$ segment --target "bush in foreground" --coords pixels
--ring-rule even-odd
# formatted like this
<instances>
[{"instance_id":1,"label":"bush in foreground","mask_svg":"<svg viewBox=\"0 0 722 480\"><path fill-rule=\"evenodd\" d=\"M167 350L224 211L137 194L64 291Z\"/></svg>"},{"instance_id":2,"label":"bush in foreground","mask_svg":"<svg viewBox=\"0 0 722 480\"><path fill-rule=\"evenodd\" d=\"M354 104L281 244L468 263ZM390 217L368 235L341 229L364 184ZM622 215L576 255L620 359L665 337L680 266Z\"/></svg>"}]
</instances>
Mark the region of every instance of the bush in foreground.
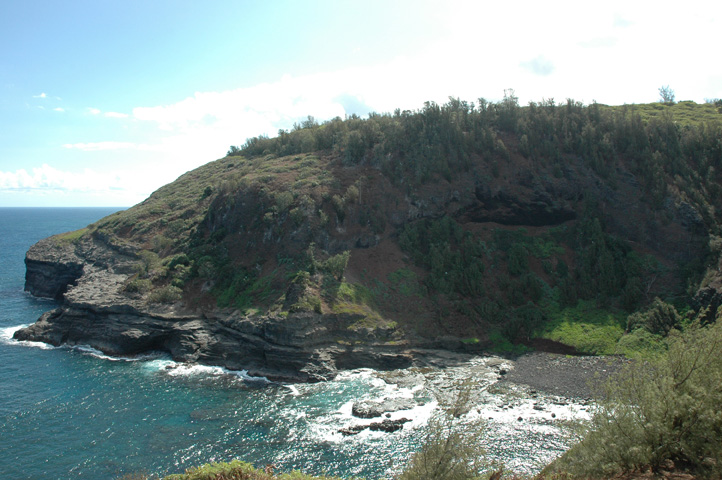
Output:
<instances>
[{"instance_id":1,"label":"bush in foreground","mask_svg":"<svg viewBox=\"0 0 722 480\"><path fill-rule=\"evenodd\" d=\"M185 473L170 475L162 479L165 480L341 480L335 477L319 477L307 475L298 472L294 472L276 475L273 474L273 467L269 466L263 469L256 469L251 464L237 460L226 463L220 463L208 464L200 467L188 469Z\"/></svg>"},{"instance_id":2,"label":"bush in foreground","mask_svg":"<svg viewBox=\"0 0 722 480\"><path fill-rule=\"evenodd\" d=\"M668 351L657 359L633 363L609 383L586 436L550 467L547 471L568 472L574 477L603 478L622 472L658 471L671 467L696 474L703 478L720 478L722 474L722 349L722 321L710 326L691 325L682 333L672 329L667 340Z\"/></svg>"}]
</instances>

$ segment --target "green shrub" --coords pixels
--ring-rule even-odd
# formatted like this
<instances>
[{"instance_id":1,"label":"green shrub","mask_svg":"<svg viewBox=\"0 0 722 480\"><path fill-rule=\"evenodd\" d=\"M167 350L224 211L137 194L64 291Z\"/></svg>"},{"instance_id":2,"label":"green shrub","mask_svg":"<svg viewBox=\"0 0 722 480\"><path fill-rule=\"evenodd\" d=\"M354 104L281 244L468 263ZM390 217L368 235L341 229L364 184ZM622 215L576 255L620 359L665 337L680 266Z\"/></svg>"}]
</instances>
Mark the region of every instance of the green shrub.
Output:
<instances>
[{"instance_id":1,"label":"green shrub","mask_svg":"<svg viewBox=\"0 0 722 480\"><path fill-rule=\"evenodd\" d=\"M551 466L549 470L567 471L573 475L588 478L597 478L623 472L643 471L649 468L656 471L671 461L677 468L687 470L704 478L718 478L722 473L722 413L719 408L722 400L722 321L710 326L691 325L683 334L672 329L667 340L668 352L655 359L631 364L609 382L585 438Z\"/></svg>"},{"instance_id":2,"label":"green shrub","mask_svg":"<svg viewBox=\"0 0 722 480\"><path fill-rule=\"evenodd\" d=\"M352 204L356 203L359 199L360 194L359 189L354 185L349 186L344 195L344 201Z\"/></svg>"},{"instance_id":3,"label":"green shrub","mask_svg":"<svg viewBox=\"0 0 722 480\"><path fill-rule=\"evenodd\" d=\"M284 212L292 205L294 198L292 193L287 191L283 191L275 195L275 201L279 212Z\"/></svg>"},{"instance_id":4,"label":"green shrub","mask_svg":"<svg viewBox=\"0 0 722 480\"><path fill-rule=\"evenodd\" d=\"M622 336L619 340L616 347L616 353L623 355L629 358L645 359L663 354L666 350L665 340L662 336L653 334L642 327Z\"/></svg>"},{"instance_id":5,"label":"green shrub","mask_svg":"<svg viewBox=\"0 0 722 480\"><path fill-rule=\"evenodd\" d=\"M148 292L152 288L152 284L151 280L147 279L135 278L126 284L123 289L125 292L132 293L140 293L142 294Z\"/></svg>"},{"instance_id":6,"label":"green shrub","mask_svg":"<svg viewBox=\"0 0 722 480\"><path fill-rule=\"evenodd\" d=\"M511 275L517 276L527 272L529 268L528 259L528 253L525 247L519 243L514 243L508 253L508 270Z\"/></svg>"},{"instance_id":7,"label":"green shrub","mask_svg":"<svg viewBox=\"0 0 722 480\"><path fill-rule=\"evenodd\" d=\"M298 302L290 306L288 310L290 313L301 312L308 312L312 311L319 314L323 313L322 310L322 302L320 297L316 295L304 295Z\"/></svg>"},{"instance_id":8,"label":"green shrub","mask_svg":"<svg viewBox=\"0 0 722 480\"><path fill-rule=\"evenodd\" d=\"M297 207L293 207L289 213L290 217L293 222L295 227L300 227L303 223L306 217L302 209Z\"/></svg>"},{"instance_id":9,"label":"green shrub","mask_svg":"<svg viewBox=\"0 0 722 480\"><path fill-rule=\"evenodd\" d=\"M633 314L628 317L627 328L627 332L631 332L639 328L643 328L653 334L665 335L673 329L678 328L681 324L681 318L673 305L668 304L656 297L653 302L645 312L638 312Z\"/></svg>"},{"instance_id":10,"label":"green shrub","mask_svg":"<svg viewBox=\"0 0 722 480\"><path fill-rule=\"evenodd\" d=\"M168 238L163 235L155 235L152 240L153 247L153 251L159 254L165 250L169 249L173 245L173 241L169 238Z\"/></svg>"},{"instance_id":11,"label":"green shrub","mask_svg":"<svg viewBox=\"0 0 722 480\"><path fill-rule=\"evenodd\" d=\"M159 257L157 253L147 250L142 250L137 254L141 261L142 269L144 273L149 274L161 267L161 262Z\"/></svg>"},{"instance_id":12,"label":"green shrub","mask_svg":"<svg viewBox=\"0 0 722 480\"><path fill-rule=\"evenodd\" d=\"M262 469L254 468L251 464L237 460L226 463L214 463L188 469L184 474L175 474L164 477L163 480L340 480L335 477L329 477L325 476L319 477L306 475L296 471L289 473L283 473L276 475L273 472L273 467L269 465Z\"/></svg>"},{"instance_id":13,"label":"green shrub","mask_svg":"<svg viewBox=\"0 0 722 480\"><path fill-rule=\"evenodd\" d=\"M623 320L616 312L599 308L593 301L580 301L573 306L560 309L549 306L546 310L546 314L549 320L538 332L538 336L552 340L575 347L578 351L590 354L617 354L617 343L624 333Z\"/></svg>"},{"instance_id":14,"label":"green shrub","mask_svg":"<svg viewBox=\"0 0 722 480\"><path fill-rule=\"evenodd\" d=\"M343 222L346 213L345 210L345 202L343 198L336 194L331 197L331 202L334 209L340 222Z\"/></svg>"},{"instance_id":15,"label":"green shrub","mask_svg":"<svg viewBox=\"0 0 722 480\"><path fill-rule=\"evenodd\" d=\"M176 286L170 285L158 289L150 293L148 299L149 303L163 303L167 304L174 303L180 300L182 296L182 290Z\"/></svg>"},{"instance_id":16,"label":"green shrub","mask_svg":"<svg viewBox=\"0 0 722 480\"><path fill-rule=\"evenodd\" d=\"M342 280L344 272L347 266L350 256L350 251L347 251L330 257L320 265L320 269L325 272L330 274L339 281Z\"/></svg>"},{"instance_id":17,"label":"green shrub","mask_svg":"<svg viewBox=\"0 0 722 480\"><path fill-rule=\"evenodd\" d=\"M408 464L398 478L398 480L470 480L480 478L484 471L488 469L489 465L485 457L485 452L478 441L480 425L462 425L460 419L470 408L469 389L462 387L453 405L445 407L441 414L431 419L428 426L428 430L421 447L411 458Z\"/></svg>"}]
</instances>

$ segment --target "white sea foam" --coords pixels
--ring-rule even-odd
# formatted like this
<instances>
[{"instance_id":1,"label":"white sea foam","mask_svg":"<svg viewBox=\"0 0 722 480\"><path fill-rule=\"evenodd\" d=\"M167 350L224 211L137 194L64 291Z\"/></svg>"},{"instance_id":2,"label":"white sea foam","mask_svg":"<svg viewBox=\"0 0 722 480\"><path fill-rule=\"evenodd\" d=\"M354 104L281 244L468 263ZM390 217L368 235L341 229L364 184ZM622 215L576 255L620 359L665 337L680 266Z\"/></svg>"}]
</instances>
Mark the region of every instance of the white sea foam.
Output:
<instances>
[{"instance_id":1,"label":"white sea foam","mask_svg":"<svg viewBox=\"0 0 722 480\"><path fill-rule=\"evenodd\" d=\"M44 342L26 341L20 341L13 339L14 333L19 330L28 326L28 324L23 325L1 328L0 329L0 343L11 345L17 345L48 350L56 348Z\"/></svg>"},{"instance_id":2,"label":"white sea foam","mask_svg":"<svg viewBox=\"0 0 722 480\"><path fill-rule=\"evenodd\" d=\"M229 376L236 377L245 381L253 382L272 383L265 377L260 377L250 376L246 370L230 370L224 367L193 364L179 363L169 359L167 354L163 352L152 352L131 356L115 356L109 355L95 348L88 345L64 345L63 348L68 348L99 359L111 361L136 362L144 362L145 369L152 371L162 371L171 376Z\"/></svg>"},{"instance_id":3,"label":"white sea foam","mask_svg":"<svg viewBox=\"0 0 722 480\"><path fill-rule=\"evenodd\" d=\"M272 383L265 377L250 376L246 370L235 371L220 367L178 363L168 359L168 355L163 352L152 352L130 356L115 356L106 354L102 351L88 345L63 345L56 347L43 342L27 341L20 341L13 339L14 333L19 330L28 326L28 324L0 328L0 343L38 348L48 350L59 348L69 349L96 358L109 361L132 362L144 362L148 370L157 371L162 370L172 376L189 376L194 375L217 376L233 376L248 382Z\"/></svg>"},{"instance_id":4,"label":"white sea foam","mask_svg":"<svg viewBox=\"0 0 722 480\"><path fill-rule=\"evenodd\" d=\"M272 383L265 377L260 377L250 376L247 370L230 370L224 367L195 364L191 364L179 363L171 361L165 361L161 362L154 362L154 365L157 365L159 370L164 370L169 376L229 376L236 377L245 381L251 382Z\"/></svg>"},{"instance_id":5,"label":"white sea foam","mask_svg":"<svg viewBox=\"0 0 722 480\"><path fill-rule=\"evenodd\" d=\"M485 420L491 420L496 422L513 424L519 422L519 417L524 421L535 423L566 420L571 421L584 421L589 420L591 416L586 406L576 403L555 404L551 397L529 398L515 399L511 397L501 396L497 400L480 405L474 411L477 416Z\"/></svg>"},{"instance_id":6,"label":"white sea foam","mask_svg":"<svg viewBox=\"0 0 722 480\"><path fill-rule=\"evenodd\" d=\"M67 348L102 360L127 362L148 361L166 356L166 354L159 352L152 352L130 356L114 356L106 354L99 350L88 345L63 345L63 348Z\"/></svg>"}]
</instances>

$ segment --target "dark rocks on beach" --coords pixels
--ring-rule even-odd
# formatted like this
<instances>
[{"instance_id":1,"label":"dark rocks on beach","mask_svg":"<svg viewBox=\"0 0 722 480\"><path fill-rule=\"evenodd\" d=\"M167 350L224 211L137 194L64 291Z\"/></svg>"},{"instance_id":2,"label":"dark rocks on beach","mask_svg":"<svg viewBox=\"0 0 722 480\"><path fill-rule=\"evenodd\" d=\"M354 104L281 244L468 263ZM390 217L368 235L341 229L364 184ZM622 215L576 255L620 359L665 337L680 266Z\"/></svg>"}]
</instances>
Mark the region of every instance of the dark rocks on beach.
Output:
<instances>
[{"instance_id":1,"label":"dark rocks on beach","mask_svg":"<svg viewBox=\"0 0 722 480\"><path fill-rule=\"evenodd\" d=\"M530 386L529 395L533 398L538 397L537 390L562 397L582 399L590 398L604 381L620 369L625 360L613 357L570 356L541 352L536 352L519 357L515 362L514 368L500 381Z\"/></svg>"},{"instance_id":2,"label":"dark rocks on beach","mask_svg":"<svg viewBox=\"0 0 722 480\"><path fill-rule=\"evenodd\" d=\"M405 418L399 418L401 419L394 420L386 419L381 422L375 422L370 424L369 428L373 431L382 431L387 433L391 433L402 429L404 424L412 420Z\"/></svg>"},{"instance_id":3,"label":"dark rocks on beach","mask_svg":"<svg viewBox=\"0 0 722 480\"><path fill-rule=\"evenodd\" d=\"M369 425L356 425L354 426L346 427L339 430L340 433L345 436L355 435L368 428L369 428Z\"/></svg>"},{"instance_id":4,"label":"dark rocks on beach","mask_svg":"<svg viewBox=\"0 0 722 480\"><path fill-rule=\"evenodd\" d=\"M404 424L411 421L410 419L404 418L394 420L386 419L380 422L374 422L369 424L346 427L339 430L339 432L346 436L355 435L367 429L374 431L381 431L387 433L392 433L401 429L402 429Z\"/></svg>"}]
</instances>

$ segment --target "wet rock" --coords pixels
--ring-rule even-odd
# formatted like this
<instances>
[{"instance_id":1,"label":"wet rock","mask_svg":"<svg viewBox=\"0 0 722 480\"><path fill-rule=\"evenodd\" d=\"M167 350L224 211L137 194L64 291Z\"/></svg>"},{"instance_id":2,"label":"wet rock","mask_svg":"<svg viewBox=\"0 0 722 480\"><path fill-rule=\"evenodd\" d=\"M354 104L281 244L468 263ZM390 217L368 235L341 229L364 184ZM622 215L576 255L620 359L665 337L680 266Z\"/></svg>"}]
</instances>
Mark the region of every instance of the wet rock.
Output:
<instances>
[{"instance_id":1,"label":"wet rock","mask_svg":"<svg viewBox=\"0 0 722 480\"><path fill-rule=\"evenodd\" d=\"M382 431L388 433L392 433L401 429L402 429L404 424L412 420L405 418L401 418L396 420L392 420L386 419L381 422L375 422L369 425L370 430L375 431Z\"/></svg>"},{"instance_id":2,"label":"wet rock","mask_svg":"<svg viewBox=\"0 0 722 480\"><path fill-rule=\"evenodd\" d=\"M396 420L386 419L380 422L375 422L368 424L356 425L339 429L340 434L347 436L355 435L367 429L374 431L381 431L387 433L392 433L401 429L402 429L404 424L412 420L405 418L401 418Z\"/></svg>"},{"instance_id":3,"label":"wet rock","mask_svg":"<svg viewBox=\"0 0 722 480\"><path fill-rule=\"evenodd\" d=\"M51 237L39 242L28 251L26 289L36 296L63 297L64 302L60 307L43 315L35 324L14 333L15 339L46 342L52 345L88 345L110 355L132 355L155 351L167 352L177 361L222 366L232 370L246 370L252 375L280 381L309 382L333 379L339 370L364 367L385 370L410 367L413 357L401 346L388 346L382 337L389 332L353 331L347 328L359 319L351 314L320 314L313 312L297 312L286 318L274 316L245 316L238 312L219 311L193 312L184 309L182 304L149 304L139 295L129 295L124 287L136 271L131 267L140 261L132 251L115 246L109 240L93 237L76 243L60 241ZM338 339L345 339L349 346L340 349Z\"/></svg>"},{"instance_id":4,"label":"wet rock","mask_svg":"<svg viewBox=\"0 0 722 480\"><path fill-rule=\"evenodd\" d=\"M388 398L379 402L377 401L369 401L355 402L352 407L352 415L359 418L373 418L380 417L386 413L390 412L394 412L402 410L408 410L414 408L417 404L413 399L403 398Z\"/></svg>"},{"instance_id":5,"label":"wet rock","mask_svg":"<svg viewBox=\"0 0 722 480\"><path fill-rule=\"evenodd\" d=\"M368 428L369 428L369 425L355 425L357 426L344 427L346 428L339 429L339 431L342 435L347 436L355 435Z\"/></svg>"}]
</instances>

